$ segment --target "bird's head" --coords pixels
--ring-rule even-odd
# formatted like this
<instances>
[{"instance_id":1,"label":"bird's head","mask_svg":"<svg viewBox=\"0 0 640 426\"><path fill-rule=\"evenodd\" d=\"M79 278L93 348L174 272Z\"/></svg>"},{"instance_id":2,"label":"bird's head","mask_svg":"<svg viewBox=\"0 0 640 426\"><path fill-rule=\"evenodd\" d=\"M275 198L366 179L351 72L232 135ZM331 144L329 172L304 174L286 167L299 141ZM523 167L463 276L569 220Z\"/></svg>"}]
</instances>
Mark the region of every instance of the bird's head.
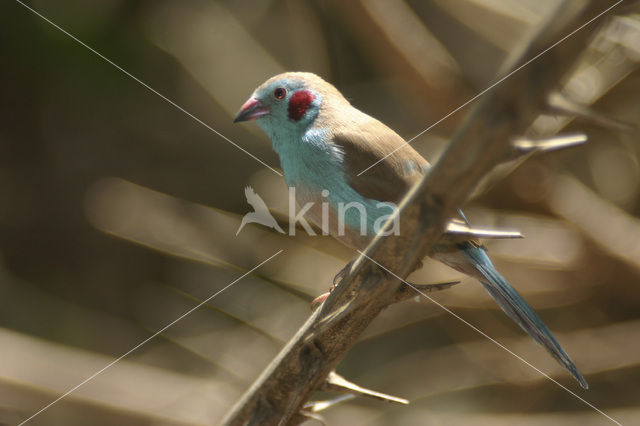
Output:
<instances>
[{"instance_id":1,"label":"bird's head","mask_svg":"<svg viewBox=\"0 0 640 426\"><path fill-rule=\"evenodd\" d=\"M234 122L254 120L273 140L275 135L298 134L306 129L318 116L331 99L345 100L337 89L314 74L301 72L289 72L274 76L258 87L243 105L235 118Z\"/></svg>"}]
</instances>

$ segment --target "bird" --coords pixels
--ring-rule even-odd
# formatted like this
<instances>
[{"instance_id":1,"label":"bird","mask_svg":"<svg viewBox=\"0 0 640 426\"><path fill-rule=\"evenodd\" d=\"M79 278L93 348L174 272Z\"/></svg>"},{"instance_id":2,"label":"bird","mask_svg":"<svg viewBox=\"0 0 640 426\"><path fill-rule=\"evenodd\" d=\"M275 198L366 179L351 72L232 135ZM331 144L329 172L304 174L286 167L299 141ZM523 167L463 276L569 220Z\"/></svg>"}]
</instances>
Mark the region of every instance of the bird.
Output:
<instances>
[{"instance_id":1,"label":"bird","mask_svg":"<svg viewBox=\"0 0 640 426\"><path fill-rule=\"evenodd\" d=\"M309 72L286 72L272 77L257 87L235 116L234 123L254 120L270 139L274 150L278 155L287 185L295 190L297 204L310 206L305 216L317 224L323 223L323 203L330 206L329 233L350 248L363 250L375 235L374 223L382 214L389 215L388 210L380 209L380 203L398 203L410 188L428 172L431 165L400 136L385 124L354 107L337 88L317 75ZM483 246L475 240L458 243L439 244L433 250L432 257L454 269L478 280L506 314L538 343L544 347L556 361L567 369L584 389L588 388L587 381L541 319L523 298L496 269ZM363 208L367 215L359 215L354 209L344 213L342 233L335 212L349 203L355 203ZM468 223L461 210L459 219ZM361 173L376 162L375 166Z\"/></svg>"},{"instance_id":2,"label":"bird","mask_svg":"<svg viewBox=\"0 0 640 426\"><path fill-rule=\"evenodd\" d=\"M257 223L274 229L281 233L285 233L277 222L270 213L266 204L262 198L256 193L250 185L245 188L245 196L248 203L253 207L254 211L248 213L243 216L241 223L236 233L236 237L247 223Z\"/></svg>"}]
</instances>

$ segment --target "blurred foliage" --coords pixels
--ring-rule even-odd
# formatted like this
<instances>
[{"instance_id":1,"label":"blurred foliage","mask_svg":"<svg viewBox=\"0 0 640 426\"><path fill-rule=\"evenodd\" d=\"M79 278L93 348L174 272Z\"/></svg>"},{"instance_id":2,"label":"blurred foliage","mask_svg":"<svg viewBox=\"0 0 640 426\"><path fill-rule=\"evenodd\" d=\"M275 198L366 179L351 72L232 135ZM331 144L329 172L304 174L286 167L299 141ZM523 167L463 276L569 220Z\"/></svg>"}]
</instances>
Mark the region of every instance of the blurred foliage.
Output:
<instances>
[{"instance_id":1,"label":"blurred foliage","mask_svg":"<svg viewBox=\"0 0 640 426\"><path fill-rule=\"evenodd\" d=\"M276 212L287 213L286 189L281 178L15 1L0 3L0 89L0 423L17 424L282 248L283 253L31 421L35 424L214 424L307 318L310 300L327 289L333 276L355 253L324 237L285 237L251 224L235 237L240 217L248 210L242 189L250 183ZM38 1L27 3L71 34L273 167L280 166L267 138L253 125L233 126L232 116L256 85L283 70L312 70L335 84L357 107L377 117L409 139L493 83L502 61L553 10L554 0L232 1ZM623 15L609 21L564 86L563 95L607 117L637 126L632 130L551 115L541 117L532 132L586 131L591 141L583 147L538 157L492 181L466 208L473 225L520 229L527 239L487 243L498 267L538 311L590 382L591 390L575 392L623 423L639 421L640 377L640 171L638 142L640 30L639 16L626 8ZM604 417L428 301L399 303L382 314L340 366L339 373L361 385L412 400L411 406L397 407L355 397L322 413L330 424L607 424ZM463 278L463 284L433 297L575 391L577 387L546 353L511 323L479 286ZM435 160L466 111L465 107L412 143L430 162ZM425 267L411 278L418 283L462 278L442 265L425 260Z\"/></svg>"}]
</instances>

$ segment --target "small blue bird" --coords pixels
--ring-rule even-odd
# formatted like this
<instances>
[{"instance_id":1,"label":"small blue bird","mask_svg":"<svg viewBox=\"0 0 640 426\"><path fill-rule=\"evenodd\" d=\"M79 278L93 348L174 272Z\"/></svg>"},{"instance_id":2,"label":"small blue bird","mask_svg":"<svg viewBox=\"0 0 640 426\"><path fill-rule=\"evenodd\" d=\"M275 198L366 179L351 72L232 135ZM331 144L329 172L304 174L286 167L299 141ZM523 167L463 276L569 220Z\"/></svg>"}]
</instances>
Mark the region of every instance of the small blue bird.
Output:
<instances>
[{"instance_id":1,"label":"small blue bird","mask_svg":"<svg viewBox=\"0 0 640 426\"><path fill-rule=\"evenodd\" d=\"M313 73L290 72L274 76L258 87L236 116L234 122L254 120L269 137L280 159L287 186L295 188L297 204L310 206L306 217L322 226L323 222L323 204L331 206L328 222L330 234L350 247L364 249L375 235L376 220L389 214L389 208L380 205L386 202L398 203L411 186L423 177L430 164L397 134L386 125L353 107L335 87ZM587 382L546 326L521 296L497 271L482 246L474 241L435 247L434 258L457 270L477 279L505 312L510 317L574 376L583 388L588 388ZM377 165L359 176L359 173L379 161ZM354 209L345 206L362 206ZM340 213L344 216L340 224Z\"/></svg>"}]
</instances>

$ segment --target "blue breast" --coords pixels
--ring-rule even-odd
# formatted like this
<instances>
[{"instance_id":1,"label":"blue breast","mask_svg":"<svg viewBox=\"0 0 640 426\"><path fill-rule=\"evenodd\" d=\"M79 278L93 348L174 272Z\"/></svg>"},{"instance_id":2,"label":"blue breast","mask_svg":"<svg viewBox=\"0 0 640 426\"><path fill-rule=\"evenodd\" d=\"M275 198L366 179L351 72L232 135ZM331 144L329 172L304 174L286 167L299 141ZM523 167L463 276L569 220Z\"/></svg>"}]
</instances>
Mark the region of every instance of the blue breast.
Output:
<instances>
[{"instance_id":1,"label":"blue breast","mask_svg":"<svg viewBox=\"0 0 640 426\"><path fill-rule=\"evenodd\" d=\"M325 198L335 211L339 211L341 205L344 212L344 220L347 227L359 230L361 225L361 220L365 221L367 233L374 235L374 224L379 217L389 215L392 210L388 207L378 207L379 201L360 196L348 183L343 163L344 159L344 154L340 148L331 141L326 130L318 129L309 129L294 143L290 143L291 139L285 138L272 139L274 148L279 155L284 172L287 185L296 187L315 194L320 200L322 190L329 190L329 195ZM350 203L362 206L366 213L363 217L357 207Z\"/></svg>"}]
</instances>

